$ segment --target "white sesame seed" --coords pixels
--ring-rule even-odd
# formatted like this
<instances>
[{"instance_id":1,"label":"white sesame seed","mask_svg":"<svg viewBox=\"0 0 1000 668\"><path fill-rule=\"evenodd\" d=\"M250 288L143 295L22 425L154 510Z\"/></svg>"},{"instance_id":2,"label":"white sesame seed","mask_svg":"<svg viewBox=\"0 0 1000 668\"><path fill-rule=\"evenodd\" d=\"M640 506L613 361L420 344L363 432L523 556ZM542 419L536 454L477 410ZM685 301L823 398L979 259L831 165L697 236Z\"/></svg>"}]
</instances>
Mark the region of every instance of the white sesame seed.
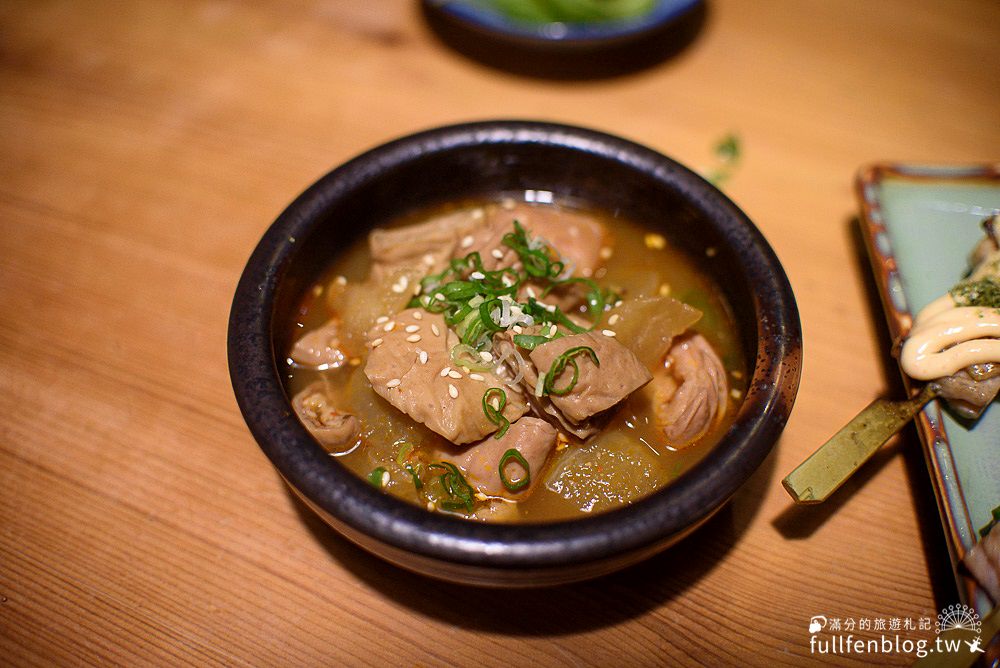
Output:
<instances>
[{"instance_id":1,"label":"white sesame seed","mask_svg":"<svg viewBox=\"0 0 1000 668\"><path fill-rule=\"evenodd\" d=\"M484 218L484 212L482 208L476 208L471 212L471 216L474 220L478 220Z\"/></svg>"},{"instance_id":2,"label":"white sesame seed","mask_svg":"<svg viewBox=\"0 0 1000 668\"><path fill-rule=\"evenodd\" d=\"M738 400L742 397L742 393L737 389L733 388L730 392L730 396L731 395L733 399Z\"/></svg>"},{"instance_id":3,"label":"white sesame seed","mask_svg":"<svg viewBox=\"0 0 1000 668\"><path fill-rule=\"evenodd\" d=\"M409 284L409 279L405 276L401 276L399 280L390 287L394 293L403 293L407 288Z\"/></svg>"},{"instance_id":4,"label":"white sesame seed","mask_svg":"<svg viewBox=\"0 0 1000 668\"><path fill-rule=\"evenodd\" d=\"M434 336L440 336L440 331L438 327L435 323L431 323L431 330Z\"/></svg>"},{"instance_id":5,"label":"white sesame seed","mask_svg":"<svg viewBox=\"0 0 1000 668\"><path fill-rule=\"evenodd\" d=\"M421 350L418 355L419 360L421 364L426 364L428 360L428 353L425 351Z\"/></svg>"},{"instance_id":6,"label":"white sesame seed","mask_svg":"<svg viewBox=\"0 0 1000 668\"><path fill-rule=\"evenodd\" d=\"M389 320L388 316L380 316L375 320L376 324L383 324Z\"/></svg>"},{"instance_id":7,"label":"white sesame seed","mask_svg":"<svg viewBox=\"0 0 1000 668\"><path fill-rule=\"evenodd\" d=\"M442 293L439 292L434 295L434 299L438 301L446 301L446 296Z\"/></svg>"},{"instance_id":8,"label":"white sesame seed","mask_svg":"<svg viewBox=\"0 0 1000 668\"><path fill-rule=\"evenodd\" d=\"M458 388L449 382L448 387L448 392L450 397L454 399L458 399L459 393Z\"/></svg>"},{"instance_id":9,"label":"white sesame seed","mask_svg":"<svg viewBox=\"0 0 1000 668\"><path fill-rule=\"evenodd\" d=\"M390 475L388 471L383 471L380 482L382 487L386 487L390 480Z\"/></svg>"},{"instance_id":10,"label":"white sesame seed","mask_svg":"<svg viewBox=\"0 0 1000 668\"><path fill-rule=\"evenodd\" d=\"M610 337L615 337L617 333L612 330L607 329L603 329L601 333L605 336Z\"/></svg>"},{"instance_id":11,"label":"white sesame seed","mask_svg":"<svg viewBox=\"0 0 1000 668\"><path fill-rule=\"evenodd\" d=\"M449 377L455 379L460 379L462 378L462 374L457 371L453 370L450 370L448 374Z\"/></svg>"},{"instance_id":12,"label":"white sesame seed","mask_svg":"<svg viewBox=\"0 0 1000 668\"><path fill-rule=\"evenodd\" d=\"M428 501L426 505L427 510L433 512L436 508L436 504L432 501Z\"/></svg>"},{"instance_id":13,"label":"white sesame seed","mask_svg":"<svg viewBox=\"0 0 1000 668\"><path fill-rule=\"evenodd\" d=\"M474 280L482 280L485 278L485 274L481 272L477 271L470 273L470 278Z\"/></svg>"},{"instance_id":14,"label":"white sesame seed","mask_svg":"<svg viewBox=\"0 0 1000 668\"><path fill-rule=\"evenodd\" d=\"M504 198L501 202L501 206L506 210L510 210L514 208L516 204L513 198Z\"/></svg>"},{"instance_id":15,"label":"white sesame seed","mask_svg":"<svg viewBox=\"0 0 1000 668\"><path fill-rule=\"evenodd\" d=\"M405 338L407 342L415 343L420 341L422 337L418 334L413 334Z\"/></svg>"},{"instance_id":16,"label":"white sesame seed","mask_svg":"<svg viewBox=\"0 0 1000 668\"><path fill-rule=\"evenodd\" d=\"M408 333L413 333L419 331L420 327L419 325L410 325L405 327L405 331Z\"/></svg>"},{"instance_id":17,"label":"white sesame seed","mask_svg":"<svg viewBox=\"0 0 1000 668\"><path fill-rule=\"evenodd\" d=\"M451 371L450 367L445 367L440 371L440 376L443 377L448 376Z\"/></svg>"},{"instance_id":18,"label":"white sesame seed","mask_svg":"<svg viewBox=\"0 0 1000 668\"><path fill-rule=\"evenodd\" d=\"M417 310L418 311L414 311L412 315L415 320L422 320L423 316L421 311Z\"/></svg>"},{"instance_id":19,"label":"white sesame seed","mask_svg":"<svg viewBox=\"0 0 1000 668\"><path fill-rule=\"evenodd\" d=\"M434 256L429 253L424 255L422 259L423 263L429 266L433 265L435 262Z\"/></svg>"},{"instance_id":20,"label":"white sesame seed","mask_svg":"<svg viewBox=\"0 0 1000 668\"><path fill-rule=\"evenodd\" d=\"M734 379L741 379L743 378L743 374L741 371L737 370L733 370L732 369L731 374Z\"/></svg>"},{"instance_id":21,"label":"white sesame seed","mask_svg":"<svg viewBox=\"0 0 1000 668\"><path fill-rule=\"evenodd\" d=\"M496 259L498 260L502 260L504 256L504 255L503 251L498 248L496 248L491 251L491 255Z\"/></svg>"},{"instance_id":22,"label":"white sesame seed","mask_svg":"<svg viewBox=\"0 0 1000 668\"><path fill-rule=\"evenodd\" d=\"M461 241L461 247L464 249L470 247L474 242L474 237L471 235L466 235Z\"/></svg>"},{"instance_id":23,"label":"white sesame seed","mask_svg":"<svg viewBox=\"0 0 1000 668\"><path fill-rule=\"evenodd\" d=\"M620 319L620 315L616 313L611 315L608 321L609 324L612 325L616 324Z\"/></svg>"},{"instance_id":24,"label":"white sesame seed","mask_svg":"<svg viewBox=\"0 0 1000 668\"><path fill-rule=\"evenodd\" d=\"M511 329L517 334L521 334L523 331L522 327L518 325L514 325Z\"/></svg>"},{"instance_id":25,"label":"white sesame seed","mask_svg":"<svg viewBox=\"0 0 1000 668\"><path fill-rule=\"evenodd\" d=\"M482 359L487 362L491 362L493 359L493 354L487 351L483 351L479 353L479 354L481 358Z\"/></svg>"},{"instance_id":26,"label":"white sesame seed","mask_svg":"<svg viewBox=\"0 0 1000 668\"><path fill-rule=\"evenodd\" d=\"M536 298L536 294L532 287L528 286L527 288L526 286L526 293L528 297L532 298Z\"/></svg>"},{"instance_id":27,"label":"white sesame seed","mask_svg":"<svg viewBox=\"0 0 1000 668\"><path fill-rule=\"evenodd\" d=\"M470 379L478 381L483 381L486 379L481 374L475 373L471 373L469 376Z\"/></svg>"},{"instance_id":28,"label":"white sesame seed","mask_svg":"<svg viewBox=\"0 0 1000 668\"><path fill-rule=\"evenodd\" d=\"M344 276L340 275L335 278L335 283L342 286L347 284L347 278Z\"/></svg>"},{"instance_id":29,"label":"white sesame seed","mask_svg":"<svg viewBox=\"0 0 1000 668\"><path fill-rule=\"evenodd\" d=\"M500 401L499 397L495 396L494 396L490 402L493 407L495 410L499 410L500 406Z\"/></svg>"},{"instance_id":30,"label":"white sesame seed","mask_svg":"<svg viewBox=\"0 0 1000 668\"><path fill-rule=\"evenodd\" d=\"M470 373L470 369L468 367L464 366L460 366L461 371L465 373L465 374L469 374Z\"/></svg>"},{"instance_id":31,"label":"white sesame seed","mask_svg":"<svg viewBox=\"0 0 1000 668\"><path fill-rule=\"evenodd\" d=\"M394 329L396 324L395 321L389 321L383 326L383 330L386 332L390 332Z\"/></svg>"},{"instance_id":32,"label":"white sesame seed","mask_svg":"<svg viewBox=\"0 0 1000 668\"><path fill-rule=\"evenodd\" d=\"M381 338L376 338L371 342L372 348L376 348L377 347L383 343L383 339Z\"/></svg>"},{"instance_id":33,"label":"white sesame seed","mask_svg":"<svg viewBox=\"0 0 1000 668\"><path fill-rule=\"evenodd\" d=\"M398 378L393 378L386 383L386 387L391 389L396 387L400 385L402 381Z\"/></svg>"}]
</instances>

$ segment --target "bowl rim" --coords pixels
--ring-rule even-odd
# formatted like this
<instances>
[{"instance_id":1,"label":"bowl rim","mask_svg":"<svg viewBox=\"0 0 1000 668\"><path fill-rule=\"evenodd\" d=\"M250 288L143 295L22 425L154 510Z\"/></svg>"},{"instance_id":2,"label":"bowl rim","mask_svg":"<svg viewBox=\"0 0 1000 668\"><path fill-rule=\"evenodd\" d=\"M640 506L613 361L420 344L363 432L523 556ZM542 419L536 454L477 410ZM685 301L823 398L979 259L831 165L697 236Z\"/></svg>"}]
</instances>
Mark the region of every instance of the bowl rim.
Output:
<instances>
[{"instance_id":1,"label":"bowl rim","mask_svg":"<svg viewBox=\"0 0 1000 668\"><path fill-rule=\"evenodd\" d=\"M769 454L791 411L799 381L802 342L798 311L788 279L768 241L738 207L705 179L673 160L637 143L596 130L543 121L495 120L448 125L401 137L362 153L325 174L288 205L262 237L245 266L232 302L227 342L230 375L238 405L253 436L286 482L314 508L347 529L341 532L360 543L359 536L425 560L503 570L548 569L608 560L629 552L647 552L709 517L730 498ZM757 360L746 360L753 369L744 401L730 430L709 454L667 486L628 506L580 519L517 525L480 523L429 512L371 487L324 452L295 416L280 379L272 337L277 288L296 255L295 237L302 238L323 212L356 187L424 157L486 144L502 149L523 144L585 152L600 159L617 162L688 196L732 242L733 252L745 262L759 262L761 283L751 293L757 321Z\"/></svg>"},{"instance_id":2,"label":"bowl rim","mask_svg":"<svg viewBox=\"0 0 1000 668\"><path fill-rule=\"evenodd\" d=\"M701 4L704 0L655 0L654 5L646 12L633 18L595 22L562 22L535 24L507 17L499 12L467 2L457 2L453 0L423 0L424 5L429 11L438 12L470 28L479 32L528 44L571 47L575 46L586 47L620 42L640 37L665 26L680 18Z\"/></svg>"}]
</instances>

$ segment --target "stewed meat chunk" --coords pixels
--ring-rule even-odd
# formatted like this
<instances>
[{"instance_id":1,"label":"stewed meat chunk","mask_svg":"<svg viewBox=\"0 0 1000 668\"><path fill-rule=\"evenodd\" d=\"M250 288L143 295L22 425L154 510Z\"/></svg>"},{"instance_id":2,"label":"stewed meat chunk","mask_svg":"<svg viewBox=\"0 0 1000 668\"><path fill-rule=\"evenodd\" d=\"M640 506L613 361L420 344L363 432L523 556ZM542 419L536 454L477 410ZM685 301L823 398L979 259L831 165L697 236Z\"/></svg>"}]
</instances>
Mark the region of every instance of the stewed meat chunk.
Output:
<instances>
[{"instance_id":1,"label":"stewed meat chunk","mask_svg":"<svg viewBox=\"0 0 1000 668\"><path fill-rule=\"evenodd\" d=\"M457 337L446 325L442 316L417 309L406 309L384 322L377 322L369 333L370 352L364 371L374 391L398 409L453 443L462 444L479 440L497 430L498 425L488 419L483 407L483 396L490 387L504 387L503 381L491 371L467 372L452 360L451 351L459 342ZM502 414L509 421L516 420L528 410L519 393L510 391Z\"/></svg>"}]
</instances>

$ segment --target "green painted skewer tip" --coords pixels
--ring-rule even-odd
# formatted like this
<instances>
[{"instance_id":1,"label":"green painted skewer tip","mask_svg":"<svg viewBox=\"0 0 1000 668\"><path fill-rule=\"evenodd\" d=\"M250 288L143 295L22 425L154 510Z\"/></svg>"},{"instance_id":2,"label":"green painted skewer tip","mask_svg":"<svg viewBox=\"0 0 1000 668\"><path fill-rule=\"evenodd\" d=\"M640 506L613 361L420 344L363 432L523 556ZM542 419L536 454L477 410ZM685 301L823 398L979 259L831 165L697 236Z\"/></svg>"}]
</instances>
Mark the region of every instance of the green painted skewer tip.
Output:
<instances>
[{"instance_id":1,"label":"green painted skewer tip","mask_svg":"<svg viewBox=\"0 0 1000 668\"><path fill-rule=\"evenodd\" d=\"M921 408L938 394L939 388L935 383L928 383L919 394L908 400L901 401L875 400L781 481L785 489L797 503L814 504L824 501L873 455L888 439L910 421Z\"/></svg>"}]
</instances>

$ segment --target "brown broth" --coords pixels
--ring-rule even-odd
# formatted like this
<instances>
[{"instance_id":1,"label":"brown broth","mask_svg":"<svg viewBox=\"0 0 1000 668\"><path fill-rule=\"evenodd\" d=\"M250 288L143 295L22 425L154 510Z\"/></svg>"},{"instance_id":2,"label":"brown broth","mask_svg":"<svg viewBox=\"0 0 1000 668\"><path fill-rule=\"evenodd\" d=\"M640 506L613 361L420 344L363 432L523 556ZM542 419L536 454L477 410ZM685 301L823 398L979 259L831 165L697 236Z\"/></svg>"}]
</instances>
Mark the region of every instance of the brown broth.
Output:
<instances>
[{"instance_id":1,"label":"brown broth","mask_svg":"<svg viewBox=\"0 0 1000 668\"><path fill-rule=\"evenodd\" d=\"M622 218L586 209L587 214L597 217L609 230L614 252L594 278L602 285L618 288L625 298L668 294L700 309L704 316L692 327L709 341L725 365L730 389L725 419L696 443L676 450L669 446L650 418L639 391L620 405L602 432L583 443L575 441L550 456L543 471L532 473L543 478L526 498L515 504L496 504L498 513L485 519L500 521L545 521L567 519L628 504L669 483L703 457L729 428L746 388L746 370L733 317L719 290L688 256L664 242L663 237ZM456 448L375 395L364 376L365 348L347 351L352 363L323 372L297 367L288 360L286 387L291 396L320 379L335 402L359 416L364 424L360 446L337 459L350 470L365 479L377 466L384 466L392 472L385 490L410 502L424 504L408 475L393 463L402 442L412 443L419 450ZM356 283L366 280L371 256L365 238L334 258L323 278L303 297L291 341L335 316L328 303L328 292L344 281ZM456 204L401 218L393 226L414 223L469 207L498 205L481 201Z\"/></svg>"}]
</instances>

